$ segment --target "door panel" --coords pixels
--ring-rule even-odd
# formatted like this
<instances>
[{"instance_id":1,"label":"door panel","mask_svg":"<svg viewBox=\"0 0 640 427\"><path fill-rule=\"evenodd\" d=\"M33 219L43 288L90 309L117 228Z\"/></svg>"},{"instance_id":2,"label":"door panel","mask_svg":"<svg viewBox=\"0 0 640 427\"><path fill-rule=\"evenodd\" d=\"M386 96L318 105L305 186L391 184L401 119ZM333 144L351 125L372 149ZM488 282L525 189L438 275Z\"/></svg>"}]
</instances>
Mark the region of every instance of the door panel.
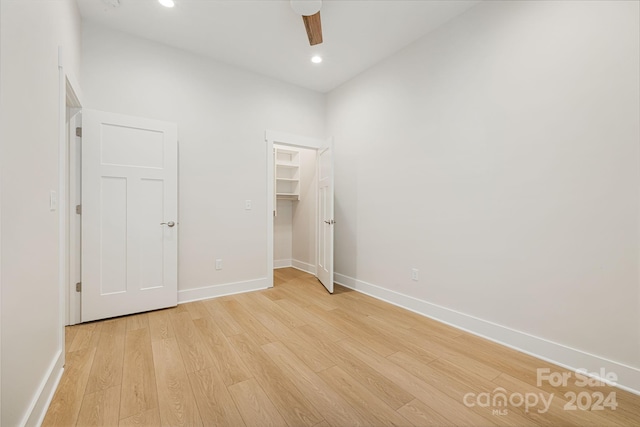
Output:
<instances>
[{"instance_id":1,"label":"door panel","mask_svg":"<svg viewBox=\"0 0 640 427\"><path fill-rule=\"evenodd\" d=\"M102 176L100 182L100 229L99 244L100 264L99 273L100 295L106 295L126 291L127 283L127 179L120 177L106 177ZM91 282L85 282L88 286Z\"/></svg>"},{"instance_id":2,"label":"door panel","mask_svg":"<svg viewBox=\"0 0 640 427\"><path fill-rule=\"evenodd\" d=\"M333 260L334 222L334 190L333 167L333 156L330 144L320 149L318 153L318 207L319 211L318 218L319 222L318 229L318 263L317 268L318 278L331 294L333 293L334 281Z\"/></svg>"},{"instance_id":3,"label":"door panel","mask_svg":"<svg viewBox=\"0 0 640 427\"><path fill-rule=\"evenodd\" d=\"M82 192L82 322L173 306L177 305L177 225L171 228L165 224L171 221L177 224L177 129L176 124L83 109Z\"/></svg>"},{"instance_id":4,"label":"door panel","mask_svg":"<svg viewBox=\"0 0 640 427\"><path fill-rule=\"evenodd\" d=\"M163 201L164 189L164 181L155 179L143 179L140 181L143 198L141 205L140 220L140 232L142 244L140 248L140 285L141 289L152 289L164 283L164 265L163 256L165 227L158 227L159 223L163 222L164 213L164 205Z\"/></svg>"}]
</instances>

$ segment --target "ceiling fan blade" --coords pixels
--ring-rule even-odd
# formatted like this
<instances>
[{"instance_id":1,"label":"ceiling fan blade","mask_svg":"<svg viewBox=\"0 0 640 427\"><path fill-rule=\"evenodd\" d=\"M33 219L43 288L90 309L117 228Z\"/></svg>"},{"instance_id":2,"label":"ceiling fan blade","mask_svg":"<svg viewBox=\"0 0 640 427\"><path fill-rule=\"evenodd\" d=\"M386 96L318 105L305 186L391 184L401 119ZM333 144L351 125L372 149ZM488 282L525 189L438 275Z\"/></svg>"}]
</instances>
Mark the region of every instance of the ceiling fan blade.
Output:
<instances>
[{"instance_id":1,"label":"ceiling fan blade","mask_svg":"<svg viewBox=\"0 0 640 427\"><path fill-rule=\"evenodd\" d=\"M319 11L313 15L307 16L302 16L308 37L310 45L312 46L323 43L321 20Z\"/></svg>"}]
</instances>

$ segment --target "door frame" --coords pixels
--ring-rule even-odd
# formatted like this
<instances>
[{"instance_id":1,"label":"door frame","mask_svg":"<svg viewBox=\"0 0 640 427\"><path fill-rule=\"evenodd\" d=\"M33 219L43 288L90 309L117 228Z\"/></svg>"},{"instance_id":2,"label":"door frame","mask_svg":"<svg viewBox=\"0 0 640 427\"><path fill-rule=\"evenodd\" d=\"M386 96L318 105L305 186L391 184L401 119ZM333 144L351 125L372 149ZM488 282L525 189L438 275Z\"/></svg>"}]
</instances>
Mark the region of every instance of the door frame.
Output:
<instances>
[{"instance_id":1,"label":"door frame","mask_svg":"<svg viewBox=\"0 0 640 427\"><path fill-rule=\"evenodd\" d=\"M76 283L80 282L81 247L79 231L82 219L75 211L77 205L81 205L81 199L76 197L81 189L81 159L76 150L75 144L81 145L81 138L75 135L75 128L82 126L81 119L82 109L74 108L67 124L68 174L67 204L68 214L68 274L66 282L66 299L68 303L66 313L66 325L73 325L81 323L81 294L76 291Z\"/></svg>"},{"instance_id":2,"label":"door frame","mask_svg":"<svg viewBox=\"0 0 640 427\"><path fill-rule=\"evenodd\" d=\"M274 144L289 146L295 148L311 149L317 151L328 143L326 139L306 137L290 133L266 129L265 133L266 149L266 160L267 164L266 173L267 196L266 211L267 239L267 257L266 261L267 273L267 283L270 288L274 286L273 274L274 266L273 258L274 248L274 200L275 191L273 178L275 171L274 158L273 154ZM317 243L318 226L317 218L315 222L316 232L316 245ZM333 143L333 139L329 138L328 142L332 147ZM318 252L316 249L316 265L317 263ZM315 210L317 215L317 205Z\"/></svg>"},{"instance_id":3,"label":"door frame","mask_svg":"<svg viewBox=\"0 0 640 427\"><path fill-rule=\"evenodd\" d=\"M69 281L71 280L70 267L73 259L80 256L79 249L70 244L70 231L76 214L69 209L70 190L73 184L70 180L72 166L70 156L71 139L76 135L70 135L67 120L72 118L74 114L80 111L83 105L80 87L75 75L68 68L64 61L65 57L63 49L59 47L58 56L59 80L59 127L58 144L59 148L58 169L59 173L58 184L59 253L59 258L60 330L61 351L64 355L64 326L79 323L79 305L77 310L78 318L76 322L70 315L73 309L73 295L70 291Z\"/></svg>"}]
</instances>

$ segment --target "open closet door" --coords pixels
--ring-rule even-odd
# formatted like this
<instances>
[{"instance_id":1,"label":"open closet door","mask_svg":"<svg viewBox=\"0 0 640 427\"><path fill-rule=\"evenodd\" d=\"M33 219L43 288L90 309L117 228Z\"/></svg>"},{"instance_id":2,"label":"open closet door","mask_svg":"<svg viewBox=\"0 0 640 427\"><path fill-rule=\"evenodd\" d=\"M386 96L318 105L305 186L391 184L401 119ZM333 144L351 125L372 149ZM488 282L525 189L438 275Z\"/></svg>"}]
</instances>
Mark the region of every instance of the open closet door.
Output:
<instances>
[{"instance_id":1,"label":"open closet door","mask_svg":"<svg viewBox=\"0 0 640 427\"><path fill-rule=\"evenodd\" d=\"M177 208L177 124L84 109L83 113L82 150L82 267L81 318L83 322L169 307L177 305L177 243L178 239Z\"/></svg>"},{"instance_id":2,"label":"open closet door","mask_svg":"<svg viewBox=\"0 0 640 427\"><path fill-rule=\"evenodd\" d=\"M332 142L330 139L323 148L318 150L317 162L318 180L318 213L317 217L319 221L318 230L318 242L317 277L330 293L333 293L334 283L334 261L333 257L334 249L334 176Z\"/></svg>"}]
</instances>

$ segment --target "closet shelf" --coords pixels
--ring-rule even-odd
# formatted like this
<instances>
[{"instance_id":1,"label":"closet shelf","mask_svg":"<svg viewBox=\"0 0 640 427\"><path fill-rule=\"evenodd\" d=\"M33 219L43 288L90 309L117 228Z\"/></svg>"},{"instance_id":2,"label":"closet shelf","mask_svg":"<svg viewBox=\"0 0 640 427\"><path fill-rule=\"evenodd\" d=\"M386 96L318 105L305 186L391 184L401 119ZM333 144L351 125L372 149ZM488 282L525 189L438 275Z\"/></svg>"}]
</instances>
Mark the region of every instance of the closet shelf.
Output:
<instances>
[{"instance_id":1,"label":"closet shelf","mask_svg":"<svg viewBox=\"0 0 640 427\"><path fill-rule=\"evenodd\" d=\"M276 167L281 168L293 168L291 169L299 168L299 165L291 163L276 162Z\"/></svg>"},{"instance_id":2,"label":"closet shelf","mask_svg":"<svg viewBox=\"0 0 640 427\"><path fill-rule=\"evenodd\" d=\"M300 200L300 156L298 150L282 148L274 145L275 174L274 178L275 196L276 199L292 200L295 201Z\"/></svg>"},{"instance_id":3,"label":"closet shelf","mask_svg":"<svg viewBox=\"0 0 640 427\"><path fill-rule=\"evenodd\" d=\"M276 193L276 197L280 199L295 200L299 200L300 196L298 194L288 193Z\"/></svg>"}]
</instances>

